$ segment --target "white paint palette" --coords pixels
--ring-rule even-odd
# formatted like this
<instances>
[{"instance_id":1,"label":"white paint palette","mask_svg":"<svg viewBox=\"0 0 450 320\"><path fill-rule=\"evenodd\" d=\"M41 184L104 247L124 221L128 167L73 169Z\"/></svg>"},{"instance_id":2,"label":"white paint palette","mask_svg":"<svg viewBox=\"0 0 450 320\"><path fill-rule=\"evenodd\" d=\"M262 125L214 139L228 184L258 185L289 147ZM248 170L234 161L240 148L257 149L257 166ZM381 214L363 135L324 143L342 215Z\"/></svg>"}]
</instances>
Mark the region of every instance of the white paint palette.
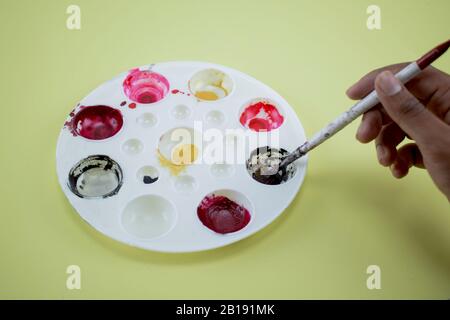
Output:
<instances>
[{"instance_id":1,"label":"white paint palette","mask_svg":"<svg viewBox=\"0 0 450 320\"><path fill-rule=\"evenodd\" d=\"M268 225L287 208L297 193L305 177L307 157L295 161L291 176L281 184L271 185L256 181L247 169L246 163L256 148L268 146L291 151L306 141L304 130L294 111L284 99L272 89L252 77L231 68L205 62L168 62L143 66L124 73L100 86L79 102L67 119L60 133L56 154L58 179L65 195L81 217L101 233L118 241L140 248L164 252L188 252L206 250L227 245L247 237ZM229 157L231 150L235 151L234 157ZM193 139L186 142L186 134Z\"/></svg>"}]
</instances>

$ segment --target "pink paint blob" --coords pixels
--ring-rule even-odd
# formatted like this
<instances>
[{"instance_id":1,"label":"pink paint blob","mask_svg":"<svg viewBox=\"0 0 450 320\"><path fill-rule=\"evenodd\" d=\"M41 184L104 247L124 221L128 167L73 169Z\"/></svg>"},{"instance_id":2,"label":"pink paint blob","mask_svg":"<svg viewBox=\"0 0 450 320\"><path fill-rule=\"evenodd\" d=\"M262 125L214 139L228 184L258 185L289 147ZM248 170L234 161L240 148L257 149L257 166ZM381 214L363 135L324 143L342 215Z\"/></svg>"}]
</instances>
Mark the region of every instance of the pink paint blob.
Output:
<instances>
[{"instance_id":1,"label":"pink paint blob","mask_svg":"<svg viewBox=\"0 0 450 320\"><path fill-rule=\"evenodd\" d=\"M247 209L226 197L218 195L207 195L201 202L197 209L197 215L201 222L208 228L218 233L224 234L238 231L245 227L249 222L251 217L249 212Z\"/></svg>"},{"instance_id":2,"label":"pink paint blob","mask_svg":"<svg viewBox=\"0 0 450 320\"><path fill-rule=\"evenodd\" d=\"M147 104L156 102L164 98L168 92L170 86L168 81L165 77L158 73L146 70L142 71L138 69L132 69L124 81L123 84L124 92L129 99L138 103Z\"/></svg>"},{"instance_id":3,"label":"pink paint blob","mask_svg":"<svg viewBox=\"0 0 450 320\"><path fill-rule=\"evenodd\" d=\"M113 136L118 132L119 132L123 125L123 118L121 113L119 110L103 105L96 105L94 106L82 106L78 112L73 115L72 119L65 124L74 136L81 136L87 139L94 140L102 140Z\"/></svg>"},{"instance_id":4,"label":"pink paint blob","mask_svg":"<svg viewBox=\"0 0 450 320\"><path fill-rule=\"evenodd\" d=\"M283 124L284 118L278 110L275 105L265 101L258 101L247 106L242 113L240 117L240 123L247 128L257 132L264 131L270 131L278 128Z\"/></svg>"}]
</instances>

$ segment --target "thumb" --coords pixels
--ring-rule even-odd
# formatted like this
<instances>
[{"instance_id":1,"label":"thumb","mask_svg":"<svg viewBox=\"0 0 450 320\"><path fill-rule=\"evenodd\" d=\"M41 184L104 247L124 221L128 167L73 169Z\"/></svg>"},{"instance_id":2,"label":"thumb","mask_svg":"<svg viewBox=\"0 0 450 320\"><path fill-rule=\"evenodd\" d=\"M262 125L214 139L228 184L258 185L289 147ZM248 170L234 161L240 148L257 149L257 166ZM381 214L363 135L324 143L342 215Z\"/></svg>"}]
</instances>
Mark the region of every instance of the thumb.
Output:
<instances>
[{"instance_id":1,"label":"thumb","mask_svg":"<svg viewBox=\"0 0 450 320\"><path fill-rule=\"evenodd\" d=\"M435 139L440 134L443 122L422 105L406 88L390 71L384 71L375 78L375 87L379 99L389 116L413 139L417 141L419 145L429 143L430 139Z\"/></svg>"}]
</instances>

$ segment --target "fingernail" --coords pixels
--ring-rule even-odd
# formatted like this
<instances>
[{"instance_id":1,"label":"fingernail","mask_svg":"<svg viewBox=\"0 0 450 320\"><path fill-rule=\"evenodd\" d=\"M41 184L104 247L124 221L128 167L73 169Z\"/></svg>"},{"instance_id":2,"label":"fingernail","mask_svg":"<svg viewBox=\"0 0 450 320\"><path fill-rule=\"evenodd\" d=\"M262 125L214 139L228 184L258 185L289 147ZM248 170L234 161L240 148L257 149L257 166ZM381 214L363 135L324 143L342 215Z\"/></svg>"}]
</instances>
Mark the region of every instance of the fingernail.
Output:
<instances>
[{"instance_id":1,"label":"fingernail","mask_svg":"<svg viewBox=\"0 0 450 320\"><path fill-rule=\"evenodd\" d=\"M396 94L401 91L402 86L401 85L397 78L390 72L389 71L385 71L378 76L378 83L379 87L383 92L385 94L388 96L392 96Z\"/></svg>"},{"instance_id":2,"label":"fingernail","mask_svg":"<svg viewBox=\"0 0 450 320\"><path fill-rule=\"evenodd\" d=\"M390 167L392 173L394 177L398 179L402 177L402 175L400 171L395 164L392 164Z\"/></svg>"},{"instance_id":3,"label":"fingernail","mask_svg":"<svg viewBox=\"0 0 450 320\"><path fill-rule=\"evenodd\" d=\"M386 158L387 154L387 148L384 146L380 144L379 144L376 146L378 159L380 163L384 165L384 159Z\"/></svg>"}]
</instances>

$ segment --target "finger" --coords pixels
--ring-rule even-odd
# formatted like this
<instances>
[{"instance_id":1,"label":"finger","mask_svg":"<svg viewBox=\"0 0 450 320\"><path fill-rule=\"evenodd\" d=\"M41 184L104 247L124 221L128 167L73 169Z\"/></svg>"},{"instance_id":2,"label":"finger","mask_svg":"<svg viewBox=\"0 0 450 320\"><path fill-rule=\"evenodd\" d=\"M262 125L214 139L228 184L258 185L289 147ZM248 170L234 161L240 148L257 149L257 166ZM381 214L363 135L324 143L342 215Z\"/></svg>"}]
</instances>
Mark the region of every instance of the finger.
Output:
<instances>
[{"instance_id":1,"label":"finger","mask_svg":"<svg viewBox=\"0 0 450 320\"><path fill-rule=\"evenodd\" d=\"M445 123L434 115L421 104L404 86L390 71L384 71L375 79L375 86L379 100L389 115L400 127L405 132L420 145L425 145L430 141L439 137L439 132L442 132Z\"/></svg>"},{"instance_id":2,"label":"finger","mask_svg":"<svg viewBox=\"0 0 450 320\"><path fill-rule=\"evenodd\" d=\"M375 146L376 144L377 155L379 163L384 166L390 166L394 161L397 157L397 145L404 140L405 134L401 128L395 123L391 123L391 124L384 126L379 134L376 139Z\"/></svg>"},{"instance_id":3,"label":"finger","mask_svg":"<svg viewBox=\"0 0 450 320\"><path fill-rule=\"evenodd\" d=\"M363 143L367 143L371 141L377 137L382 128L382 115L379 109L371 109L363 115L361 123L357 131L356 136L357 140Z\"/></svg>"},{"instance_id":4,"label":"finger","mask_svg":"<svg viewBox=\"0 0 450 320\"><path fill-rule=\"evenodd\" d=\"M390 123L393 122L389 115L388 115L386 111L382 106L383 105L379 104L379 109L382 115L382 124L385 125Z\"/></svg>"},{"instance_id":5,"label":"finger","mask_svg":"<svg viewBox=\"0 0 450 320\"><path fill-rule=\"evenodd\" d=\"M397 154L397 158L393 163L390 168L392 173L394 177L398 178L402 178L408 174L410 168L413 166L421 168L424 168L424 165L422 155L417 145L413 143L405 145L398 149Z\"/></svg>"},{"instance_id":6,"label":"finger","mask_svg":"<svg viewBox=\"0 0 450 320\"><path fill-rule=\"evenodd\" d=\"M438 89L428 101L426 107L438 117L446 123L450 125L450 84L448 84L447 87L443 87ZM449 77L448 79L450 79L450 75Z\"/></svg>"},{"instance_id":7,"label":"finger","mask_svg":"<svg viewBox=\"0 0 450 320\"><path fill-rule=\"evenodd\" d=\"M442 87L447 83L448 75L440 70L433 67L434 66L430 66L425 69L419 74L408 82L405 86L416 98L426 105L439 89L446 89Z\"/></svg>"},{"instance_id":8,"label":"finger","mask_svg":"<svg viewBox=\"0 0 450 320\"><path fill-rule=\"evenodd\" d=\"M446 81L442 80L449 76L441 71L431 66L424 70L414 78L408 82L406 86L410 92L425 104L430 100L433 95ZM395 74L406 66L409 63L401 63L388 66L374 70L366 75L347 90L347 96L352 99L357 100L361 99L373 91L375 78L384 71L390 71Z\"/></svg>"},{"instance_id":9,"label":"finger","mask_svg":"<svg viewBox=\"0 0 450 320\"><path fill-rule=\"evenodd\" d=\"M373 70L364 76L347 90L346 93L348 97L354 100L359 100L363 98L367 95L374 90L374 81L377 76L382 72L387 70L391 71L395 73L399 71L405 67L409 63L400 63Z\"/></svg>"}]
</instances>

